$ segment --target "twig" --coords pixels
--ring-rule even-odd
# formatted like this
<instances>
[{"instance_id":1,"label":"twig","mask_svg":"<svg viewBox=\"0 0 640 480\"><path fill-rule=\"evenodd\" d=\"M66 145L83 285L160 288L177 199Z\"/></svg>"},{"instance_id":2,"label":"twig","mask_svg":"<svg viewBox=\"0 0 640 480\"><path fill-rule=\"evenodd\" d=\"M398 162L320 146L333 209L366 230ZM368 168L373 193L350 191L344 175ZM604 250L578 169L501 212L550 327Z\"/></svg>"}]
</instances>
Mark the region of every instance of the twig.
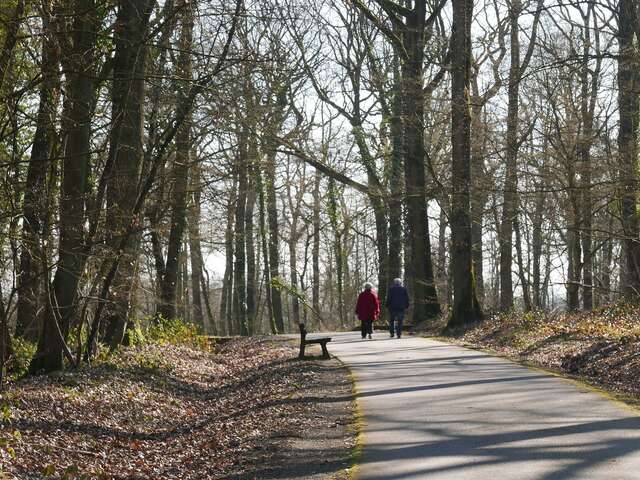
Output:
<instances>
[{"instance_id":1,"label":"twig","mask_svg":"<svg viewBox=\"0 0 640 480\"><path fill-rule=\"evenodd\" d=\"M31 444L42 449L52 449L61 450L70 453L78 453L84 455L92 456L96 458L102 458L102 455L98 453L74 448L73 449L55 445L50 445L37 443L33 443Z\"/></svg>"}]
</instances>

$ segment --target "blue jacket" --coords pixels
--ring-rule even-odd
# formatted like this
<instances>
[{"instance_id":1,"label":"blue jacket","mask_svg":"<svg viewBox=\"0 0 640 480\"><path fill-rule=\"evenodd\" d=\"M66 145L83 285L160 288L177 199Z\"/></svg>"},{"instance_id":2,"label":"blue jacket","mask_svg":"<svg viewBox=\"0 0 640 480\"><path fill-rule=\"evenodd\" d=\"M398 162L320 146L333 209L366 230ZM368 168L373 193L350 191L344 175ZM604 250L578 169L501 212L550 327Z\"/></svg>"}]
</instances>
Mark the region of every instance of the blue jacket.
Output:
<instances>
[{"instance_id":1,"label":"blue jacket","mask_svg":"<svg viewBox=\"0 0 640 480\"><path fill-rule=\"evenodd\" d=\"M387 294L386 303L386 308L391 311L403 311L409 307L409 298L407 290L404 286L398 285L392 285L388 290Z\"/></svg>"}]
</instances>

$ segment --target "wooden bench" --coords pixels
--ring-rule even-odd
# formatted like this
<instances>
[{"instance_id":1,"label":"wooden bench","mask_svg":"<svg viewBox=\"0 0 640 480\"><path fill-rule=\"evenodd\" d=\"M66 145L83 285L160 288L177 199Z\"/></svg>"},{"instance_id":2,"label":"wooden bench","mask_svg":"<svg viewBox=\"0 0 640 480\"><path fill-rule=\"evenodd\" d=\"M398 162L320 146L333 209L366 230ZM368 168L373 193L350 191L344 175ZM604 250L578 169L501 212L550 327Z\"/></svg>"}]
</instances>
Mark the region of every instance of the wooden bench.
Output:
<instances>
[{"instance_id":1,"label":"wooden bench","mask_svg":"<svg viewBox=\"0 0 640 480\"><path fill-rule=\"evenodd\" d=\"M315 338L307 341L306 337L308 333L304 323L299 324L301 338L300 341L300 349L299 358L304 358L305 354L305 349L306 345L315 344L320 344L322 349L323 354L323 358L330 358L329 353L327 349L327 343L331 341L331 337Z\"/></svg>"}]
</instances>

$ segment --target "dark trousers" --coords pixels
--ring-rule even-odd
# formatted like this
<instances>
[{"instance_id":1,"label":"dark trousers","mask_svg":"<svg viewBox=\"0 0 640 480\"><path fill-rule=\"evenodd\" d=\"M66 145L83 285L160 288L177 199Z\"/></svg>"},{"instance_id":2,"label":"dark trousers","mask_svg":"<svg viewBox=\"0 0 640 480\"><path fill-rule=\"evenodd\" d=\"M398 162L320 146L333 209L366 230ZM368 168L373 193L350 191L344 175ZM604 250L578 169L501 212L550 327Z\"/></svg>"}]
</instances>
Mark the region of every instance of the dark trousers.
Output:
<instances>
[{"instance_id":1,"label":"dark trousers","mask_svg":"<svg viewBox=\"0 0 640 480\"><path fill-rule=\"evenodd\" d=\"M365 338L367 334L372 334L373 332L373 320L371 319L369 320L361 320L361 332L362 338Z\"/></svg>"},{"instance_id":2,"label":"dark trousers","mask_svg":"<svg viewBox=\"0 0 640 480\"><path fill-rule=\"evenodd\" d=\"M390 311L389 320L389 327L390 335L394 337L394 332L399 339L402 334L402 330L405 311L401 310L402 311Z\"/></svg>"}]
</instances>

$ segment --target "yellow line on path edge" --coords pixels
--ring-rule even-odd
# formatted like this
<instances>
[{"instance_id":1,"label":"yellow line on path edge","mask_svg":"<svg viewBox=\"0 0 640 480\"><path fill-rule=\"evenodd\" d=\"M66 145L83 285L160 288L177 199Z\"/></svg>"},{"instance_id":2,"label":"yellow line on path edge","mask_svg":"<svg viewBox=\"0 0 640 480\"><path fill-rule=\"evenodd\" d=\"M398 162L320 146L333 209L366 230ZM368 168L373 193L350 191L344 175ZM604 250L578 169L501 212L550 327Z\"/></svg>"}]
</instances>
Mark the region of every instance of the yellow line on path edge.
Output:
<instances>
[{"instance_id":1,"label":"yellow line on path edge","mask_svg":"<svg viewBox=\"0 0 640 480\"><path fill-rule=\"evenodd\" d=\"M351 460L351 465L348 469L347 475L349 480L357 480L360 465L362 460L364 444L364 434L363 430L364 424L364 415L358 401L358 397L359 393L356 381L356 377L349 365L336 356L332 356L348 371L348 376L351 382L354 399L352 403L353 407L351 430L355 432L356 440L350 456Z\"/></svg>"}]
</instances>

